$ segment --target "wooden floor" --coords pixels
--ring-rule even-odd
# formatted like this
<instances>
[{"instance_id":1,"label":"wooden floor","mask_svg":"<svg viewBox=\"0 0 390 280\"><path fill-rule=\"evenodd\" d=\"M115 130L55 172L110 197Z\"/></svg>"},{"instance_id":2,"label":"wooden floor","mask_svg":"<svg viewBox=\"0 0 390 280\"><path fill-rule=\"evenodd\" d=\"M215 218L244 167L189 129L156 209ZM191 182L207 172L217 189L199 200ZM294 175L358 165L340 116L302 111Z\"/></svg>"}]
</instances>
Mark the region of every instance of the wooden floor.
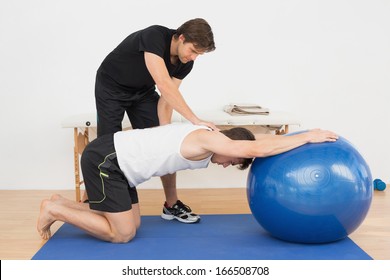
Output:
<instances>
[{"instance_id":1,"label":"wooden floor","mask_svg":"<svg viewBox=\"0 0 390 280\"><path fill-rule=\"evenodd\" d=\"M45 198L49 198L53 191L6 191L2 190L0 194L0 216L1 220L0 229L0 260L29 260L39 250L44 243L36 231L36 222L39 211L40 201ZM389 188L383 192L375 191L372 205L369 213L363 224L349 237L372 257L378 260L390 260L390 201ZM194 211L200 214L235 214L250 213L246 198L246 189L242 188L235 189L179 189L180 199L191 206ZM141 211L141 215L159 215L164 197L162 190L141 190L139 192ZM74 199L74 190L56 191L68 198ZM54 232L62 224L58 222L53 225Z\"/></svg>"}]
</instances>

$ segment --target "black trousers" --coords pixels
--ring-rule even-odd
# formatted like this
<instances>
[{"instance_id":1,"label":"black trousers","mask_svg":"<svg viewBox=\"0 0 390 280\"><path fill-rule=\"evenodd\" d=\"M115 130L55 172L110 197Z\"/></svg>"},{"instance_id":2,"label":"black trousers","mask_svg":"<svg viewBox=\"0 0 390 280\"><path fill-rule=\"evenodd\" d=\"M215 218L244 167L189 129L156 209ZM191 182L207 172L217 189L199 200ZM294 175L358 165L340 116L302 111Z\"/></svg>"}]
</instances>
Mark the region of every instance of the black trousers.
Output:
<instances>
[{"instance_id":1,"label":"black trousers","mask_svg":"<svg viewBox=\"0 0 390 280\"><path fill-rule=\"evenodd\" d=\"M95 95L97 114L97 136L99 137L106 134L118 132L122 130L122 122L125 112L126 112L133 129L153 127L159 125L159 121L157 111L157 107L159 96L154 87L146 91L142 91L131 93L104 84L97 75L95 87Z\"/></svg>"}]
</instances>

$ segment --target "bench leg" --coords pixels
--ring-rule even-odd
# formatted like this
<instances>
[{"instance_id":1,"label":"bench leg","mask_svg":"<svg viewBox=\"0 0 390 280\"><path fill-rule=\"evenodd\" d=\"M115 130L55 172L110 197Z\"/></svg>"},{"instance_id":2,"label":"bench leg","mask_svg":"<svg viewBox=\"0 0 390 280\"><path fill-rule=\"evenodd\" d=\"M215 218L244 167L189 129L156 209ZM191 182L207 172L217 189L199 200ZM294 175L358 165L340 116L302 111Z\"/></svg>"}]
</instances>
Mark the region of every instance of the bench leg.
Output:
<instances>
[{"instance_id":1,"label":"bench leg","mask_svg":"<svg viewBox=\"0 0 390 280\"><path fill-rule=\"evenodd\" d=\"M282 128L275 131L276 135L282 135L287 134L289 130L289 126L288 125L284 125L284 130L282 125Z\"/></svg>"},{"instance_id":2,"label":"bench leg","mask_svg":"<svg viewBox=\"0 0 390 280\"><path fill-rule=\"evenodd\" d=\"M85 128L84 133L80 133L78 132L78 128L74 128L74 167L75 183L76 201L79 202L81 201L81 190L80 186L84 183L81 179L80 168L80 156L82 153L86 145L88 145L89 141L89 133L88 128Z\"/></svg>"},{"instance_id":3,"label":"bench leg","mask_svg":"<svg viewBox=\"0 0 390 280\"><path fill-rule=\"evenodd\" d=\"M79 202L80 202L80 184L81 186L80 179L80 172L79 157L78 132L78 128L74 128L74 169L75 183L76 201Z\"/></svg>"}]
</instances>

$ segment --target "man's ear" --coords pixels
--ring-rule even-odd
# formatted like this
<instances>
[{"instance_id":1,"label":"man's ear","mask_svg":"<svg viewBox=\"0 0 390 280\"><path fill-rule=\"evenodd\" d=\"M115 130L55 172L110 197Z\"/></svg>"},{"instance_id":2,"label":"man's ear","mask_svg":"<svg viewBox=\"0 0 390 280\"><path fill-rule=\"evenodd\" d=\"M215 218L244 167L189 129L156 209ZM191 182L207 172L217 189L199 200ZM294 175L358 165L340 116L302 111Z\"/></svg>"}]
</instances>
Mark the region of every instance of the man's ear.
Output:
<instances>
[{"instance_id":1,"label":"man's ear","mask_svg":"<svg viewBox=\"0 0 390 280\"><path fill-rule=\"evenodd\" d=\"M179 37L179 41L180 40L184 43L186 39L184 35L182 33Z\"/></svg>"}]
</instances>

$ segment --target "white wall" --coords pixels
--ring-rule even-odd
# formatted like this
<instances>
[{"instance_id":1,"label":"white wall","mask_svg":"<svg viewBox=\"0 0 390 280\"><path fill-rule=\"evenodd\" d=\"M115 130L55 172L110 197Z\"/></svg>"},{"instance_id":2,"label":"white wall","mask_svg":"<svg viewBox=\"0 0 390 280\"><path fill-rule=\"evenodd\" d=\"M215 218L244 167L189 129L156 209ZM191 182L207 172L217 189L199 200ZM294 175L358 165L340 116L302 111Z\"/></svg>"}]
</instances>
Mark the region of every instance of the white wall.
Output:
<instances>
[{"instance_id":1,"label":"white wall","mask_svg":"<svg viewBox=\"0 0 390 280\"><path fill-rule=\"evenodd\" d=\"M354 143L369 163L373 176L390 182L390 151L388 144L390 138L388 102L390 87L390 3L384 0L327 0L272 0L213 1L209 0L188 1L164 0L106 0L69 0L65 1L53 0L2 0L0 6L0 89L1 103L0 116L1 136L0 189L60 189L73 188L73 130L61 128L61 120L70 115L94 111L94 80L96 70L105 56L132 31L154 24L160 24L175 28L190 18L203 17L212 25L215 35L217 50L199 58L192 73L183 83L182 91L187 101L194 109L216 109L231 101L254 102L267 106L274 110L285 110L298 114L302 120L301 129L319 127L334 130ZM233 169L211 168L213 169L179 173L180 187L225 187L244 186L246 174ZM148 186L160 187L159 181L151 181Z\"/></svg>"}]
</instances>

